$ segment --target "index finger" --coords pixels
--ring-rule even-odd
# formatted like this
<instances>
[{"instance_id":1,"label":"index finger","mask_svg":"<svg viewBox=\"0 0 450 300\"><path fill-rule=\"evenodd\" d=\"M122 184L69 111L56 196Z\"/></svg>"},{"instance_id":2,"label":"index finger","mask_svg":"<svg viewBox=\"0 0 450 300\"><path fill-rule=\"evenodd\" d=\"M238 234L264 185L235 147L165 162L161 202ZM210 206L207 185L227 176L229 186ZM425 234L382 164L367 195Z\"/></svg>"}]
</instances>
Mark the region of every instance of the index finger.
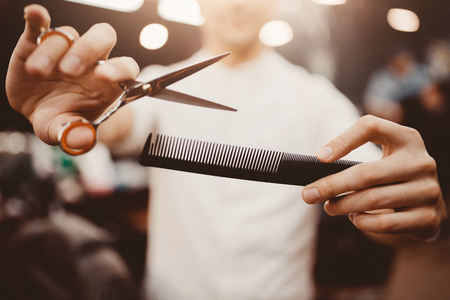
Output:
<instances>
[{"instance_id":1,"label":"index finger","mask_svg":"<svg viewBox=\"0 0 450 300\"><path fill-rule=\"evenodd\" d=\"M415 140L409 137L417 132L409 127L402 126L387 120L368 115L366 115L359 119L356 123L343 133L318 150L316 154L319 159L323 162L332 162L346 155L355 149L369 142L382 145L386 156L389 154L392 147L396 147ZM403 130L403 134L398 134L399 130Z\"/></svg>"},{"instance_id":2,"label":"index finger","mask_svg":"<svg viewBox=\"0 0 450 300\"><path fill-rule=\"evenodd\" d=\"M372 186L398 181L406 180L405 174L413 174L415 169L408 157L402 153L397 156L388 157L393 153L395 149L406 145L415 151L418 149L424 149L424 145L417 132L411 128L405 127L389 121L370 116L364 116L346 131L317 151L317 155L320 160L324 162L331 162L340 158L362 145L368 142L372 142L383 145L384 159L377 161L358 165L337 174L319 180L305 187L302 194L304 200L308 203L315 203L327 200L340 194L366 188Z\"/></svg>"}]
</instances>

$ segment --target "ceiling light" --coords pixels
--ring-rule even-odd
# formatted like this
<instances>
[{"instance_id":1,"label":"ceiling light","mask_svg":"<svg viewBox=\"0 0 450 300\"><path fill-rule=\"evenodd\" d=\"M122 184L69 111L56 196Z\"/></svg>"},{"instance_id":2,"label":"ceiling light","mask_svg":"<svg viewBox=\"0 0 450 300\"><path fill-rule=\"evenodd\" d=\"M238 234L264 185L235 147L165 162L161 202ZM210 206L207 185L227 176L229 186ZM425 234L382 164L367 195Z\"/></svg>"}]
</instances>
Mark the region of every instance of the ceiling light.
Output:
<instances>
[{"instance_id":1,"label":"ceiling light","mask_svg":"<svg viewBox=\"0 0 450 300\"><path fill-rule=\"evenodd\" d=\"M387 15L387 19L390 26L395 29L399 31L408 32L414 32L418 30L420 26L420 20L418 16L413 12L409 10L403 9L393 8L395 9L390 9Z\"/></svg>"},{"instance_id":2,"label":"ceiling light","mask_svg":"<svg viewBox=\"0 0 450 300\"><path fill-rule=\"evenodd\" d=\"M292 28L287 22L279 20L271 21L265 24L260 30L259 37L262 43L267 46L272 47L276 47L284 45L290 42L293 38L294 33Z\"/></svg>"},{"instance_id":3,"label":"ceiling light","mask_svg":"<svg viewBox=\"0 0 450 300\"><path fill-rule=\"evenodd\" d=\"M154 23L146 26L141 31L139 40L141 45L145 48L151 50L155 50L160 48L164 46L168 39L168 31L166 27L160 24Z\"/></svg>"},{"instance_id":4,"label":"ceiling light","mask_svg":"<svg viewBox=\"0 0 450 300\"><path fill-rule=\"evenodd\" d=\"M346 0L313 0L311 1L317 4L326 5L341 5L346 3L348 1Z\"/></svg>"},{"instance_id":5,"label":"ceiling light","mask_svg":"<svg viewBox=\"0 0 450 300\"><path fill-rule=\"evenodd\" d=\"M159 0L158 5L158 13L160 17L166 20L187 24L192 25L199 26L204 23L204 17L201 15L200 8L196 0Z\"/></svg>"},{"instance_id":6,"label":"ceiling light","mask_svg":"<svg viewBox=\"0 0 450 300\"><path fill-rule=\"evenodd\" d=\"M144 1L145 0L125 0L127 1L121 0L65 0L67 1L82 4L99 7L102 8L114 10L125 12L132 12L137 10L143 5Z\"/></svg>"}]
</instances>

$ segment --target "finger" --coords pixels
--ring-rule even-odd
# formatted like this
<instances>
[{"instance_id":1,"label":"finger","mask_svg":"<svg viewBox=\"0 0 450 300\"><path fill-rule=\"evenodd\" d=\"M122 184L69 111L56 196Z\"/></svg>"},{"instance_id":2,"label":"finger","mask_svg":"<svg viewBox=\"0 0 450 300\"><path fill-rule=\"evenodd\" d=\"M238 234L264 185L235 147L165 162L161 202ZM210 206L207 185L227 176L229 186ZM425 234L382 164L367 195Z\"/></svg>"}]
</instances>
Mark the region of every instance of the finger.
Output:
<instances>
[{"instance_id":1,"label":"finger","mask_svg":"<svg viewBox=\"0 0 450 300\"><path fill-rule=\"evenodd\" d=\"M21 38L22 38L26 41L35 45L38 37L41 32L48 29L50 25L50 16L47 10L42 6L35 4L25 6L24 11L24 16L26 23L24 33Z\"/></svg>"},{"instance_id":2,"label":"finger","mask_svg":"<svg viewBox=\"0 0 450 300\"><path fill-rule=\"evenodd\" d=\"M44 142L51 145L59 145L59 135L66 124L81 121L86 121L86 119L75 113L62 113L50 119L46 117L46 113L38 112L34 117L33 122L34 130L37 136ZM72 149L83 149L89 146L95 138L95 134L87 127L80 127L82 126L71 129L67 134L66 141L67 146Z\"/></svg>"},{"instance_id":3,"label":"finger","mask_svg":"<svg viewBox=\"0 0 450 300\"><path fill-rule=\"evenodd\" d=\"M53 35L49 35L36 49L28 58L25 65L28 73L32 75L46 77L50 75L55 70L61 59L66 53L71 46L71 43L67 39L67 38L60 34L55 34ZM63 26L58 28L76 39L80 36L79 35L76 30L68 26Z\"/></svg>"},{"instance_id":4,"label":"finger","mask_svg":"<svg viewBox=\"0 0 450 300\"><path fill-rule=\"evenodd\" d=\"M60 72L70 76L79 76L88 69L95 65L98 60L106 60L110 52L116 43L117 39L116 32L108 23L94 24L86 33L79 38L64 56L59 65Z\"/></svg>"},{"instance_id":5,"label":"finger","mask_svg":"<svg viewBox=\"0 0 450 300\"><path fill-rule=\"evenodd\" d=\"M373 233L384 234L407 234L416 238L425 239L432 237L438 230L441 218L437 212L435 207L422 207L420 208L412 209L405 211L389 213L372 214L358 213L350 214L349 217L354 225L361 230Z\"/></svg>"},{"instance_id":6,"label":"finger","mask_svg":"<svg viewBox=\"0 0 450 300\"><path fill-rule=\"evenodd\" d=\"M310 204L322 202L333 198L345 193L362 190L371 187L396 182L400 182L408 180L411 176L415 176L417 170L410 164L400 165L396 158L391 156L377 161L358 164L338 173L323 178L306 186L302 193L304 201Z\"/></svg>"},{"instance_id":7,"label":"finger","mask_svg":"<svg viewBox=\"0 0 450 300\"><path fill-rule=\"evenodd\" d=\"M354 192L344 196L331 199L325 203L324 208L327 213L332 216L339 215L343 215L355 212L364 212L385 209L395 209L407 207L430 206L436 206L439 199L440 191L438 183L432 178L428 178L420 181L414 181L390 185L375 187L361 191Z\"/></svg>"},{"instance_id":8,"label":"finger","mask_svg":"<svg viewBox=\"0 0 450 300\"><path fill-rule=\"evenodd\" d=\"M17 59L23 62L27 59L29 55L33 52L36 47L36 42L39 35L42 31L48 29L50 25L50 16L45 8L41 6L36 4L28 5L24 9L25 29L18 42L11 59L13 60Z\"/></svg>"},{"instance_id":9,"label":"finger","mask_svg":"<svg viewBox=\"0 0 450 300\"><path fill-rule=\"evenodd\" d=\"M140 70L138 65L136 61L129 57L120 57L114 58L108 60L103 64L98 65L95 69L96 75L105 80L113 82L124 82L128 80L132 80L136 78L139 74Z\"/></svg>"},{"instance_id":10,"label":"finger","mask_svg":"<svg viewBox=\"0 0 450 300\"><path fill-rule=\"evenodd\" d=\"M368 142L372 142L374 143L392 147L397 147L400 145L411 141L410 136L417 134L414 130L386 120L367 115L359 119L356 123L343 133L318 150L316 154L319 159L324 162L331 162L345 156L353 150ZM398 134L399 130L401 130L403 134Z\"/></svg>"}]
</instances>

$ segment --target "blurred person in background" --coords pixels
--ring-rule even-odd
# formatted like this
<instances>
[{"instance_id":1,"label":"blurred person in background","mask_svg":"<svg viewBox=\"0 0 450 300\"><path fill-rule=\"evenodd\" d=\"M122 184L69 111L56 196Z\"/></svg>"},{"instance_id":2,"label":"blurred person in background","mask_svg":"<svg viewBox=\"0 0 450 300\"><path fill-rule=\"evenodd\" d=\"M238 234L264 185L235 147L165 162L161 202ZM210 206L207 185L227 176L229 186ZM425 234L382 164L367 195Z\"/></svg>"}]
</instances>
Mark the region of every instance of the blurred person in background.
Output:
<instances>
[{"instance_id":1,"label":"blurred person in background","mask_svg":"<svg viewBox=\"0 0 450 300\"><path fill-rule=\"evenodd\" d=\"M450 151L450 82L448 79L432 83L424 87L418 96L406 98L401 101L401 107L403 111L403 118L400 120L401 124L417 129L421 135L428 152L436 161L438 165L438 177L440 181L442 191L445 199L448 199L450 195L450 158L448 154Z\"/></svg>"},{"instance_id":2,"label":"blurred person in background","mask_svg":"<svg viewBox=\"0 0 450 300\"><path fill-rule=\"evenodd\" d=\"M402 120L400 101L405 98L417 95L424 85L428 84L428 71L426 66L419 63L412 52L406 48L402 47L395 50L388 60L387 64L382 68L374 72L369 78L365 92L363 96L363 107L365 112L397 123Z\"/></svg>"},{"instance_id":3,"label":"blurred person in background","mask_svg":"<svg viewBox=\"0 0 450 300\"><path fill-rule=\"evenodd\" d=\"M373 117L359 118L356 108L325 78L307 73L303 68L292 65L273 50L261 45L258 36L260 28L273 17L276 0L200 0L199 4L206 21L202 28L203 48L186 61L169 67L155 66L144 69L139 79L144 80L200 59L228 51L233 53L230 57L173 86L176 90L219 102L238 109L238 114L143 100L127 105L99 128L99 137L117 153L140 151L148 132L159 133L209 141L307 154L317 154L322 161L331 162L352 152L348 157L368 162L303 187L241 181L159 169L150 169L150 208L146 290L149 297L155 299L314 299L313 271L319 206L310 204L324 202L326 211L331 215L348 215L355 226L380 238L403 237L425 239L432 237L445 217L445 209L436 176L436 168L416 131ZM134 60L125 57L108 59L105 64L94 65L100 59L106 59L115 42L115 31L106 24L95 25L81 37L72 27L61 27L76 37L76 42L70 47L65 39L57 35L36 47L36 39L42 27L46 29L51 25L48 13L41 6L30 6L25 9L27 25L12 57L6 84L10 103L30 120L37 135L49 144L56 144L58 132L65 122L82 118L94 119L121 93L118 83L137 77L139 71ZM69 147L78 148L92 140L92 135L81 128L68 133ZM18 85L19 80L28 82L29 89L23 94ZM384 155L373 145L363 145L370 141L384 145ZM391 209L388 213L376 214L363 213L377 209Z\"/></svg>"},{"instance_id":4,"label":"blurred person in background","mask_svg":"<svg viewBox=\"0 0 450 300\"><path fill-rule=\"evenodd\" d=\"M441 224L441 235L432 243L415 243L397 249L393 262L391 273L387 282L385 300L450 299L450 287L448 279L450 278L450 258L448 254L450 250L450 223L446 221ZM415 128L421 134L428 152L436 161L438 166L437 172L445 202L448 203L450 194L450 79L441 79L424 87L418 96L405 98L401 101L401 105L403 118L400 123ZM422 274L427 274L426 279Z\"/></svg>"}]
</instances>

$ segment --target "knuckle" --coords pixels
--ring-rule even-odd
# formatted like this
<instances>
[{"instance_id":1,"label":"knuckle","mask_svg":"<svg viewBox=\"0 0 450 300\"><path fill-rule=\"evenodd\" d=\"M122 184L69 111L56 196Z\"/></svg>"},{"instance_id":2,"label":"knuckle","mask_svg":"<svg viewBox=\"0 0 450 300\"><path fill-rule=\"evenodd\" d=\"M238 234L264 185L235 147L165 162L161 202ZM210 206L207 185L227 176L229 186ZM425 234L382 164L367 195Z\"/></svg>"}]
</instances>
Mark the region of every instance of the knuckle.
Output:
<instances>
[{"instance_id":1,"label":"knuckle","mask_svg":"<svg viewBox=\"0 0 450 300\"><path fill-rule=\"evenodd\" d=\"M324 180L323 184L322 185L322 190L321 194L323 194L325 198L327 198L328 199L333 197L337 195L335 195L335 190L333 185L330 180Z\"/></svg>"},{"instance_id":2,"label":"knuckle","mask_svg":"<svg viewBox=\"0 0 450 300\"><path fill-rule=\"evenodd\" d=\"M377 224L378 230L382 233L392 233L396 232L396 226L390 221L385 218L381 217L379 218L377 218Z\"/></svg>"},{"instance_id":3,"label":"knuckle","mask_svg":"<svg viewBox=\"0 0 450 300\"><path fill-rule=\"evenodd\" d=\"M440 221L438 215L437 211L434 209L428 209L427 211L422 214L422 223L425 229L426 228L433 229L437 227Z\"/></svg>"},{"instance_id":4,"label":"knuckle","mask_svg":"<svg viewBox=\"0 0 450 300\"><path fill-rule=\"evenodd\" d=\"M367 133L371 134L376 132L379 131L379 124L380 120L374 116L370 115L366 115L362 117L361 117L359 121L361 126Z\"/></svg>"},{"instance_id":5,"label":"knuckle","mask_svg":"<svg viewBox=\"0 0 450 300\"><path fill-rule=\"evenodd\" d=\"M360 171L361 181L363 182L367 185L371 186L376 184L379 177L379 174L374 168L365 166L366 165L361 165L361 173Z\"/></svg>"},{"instance_id":6,"label":"knuckle","mask_svg":"<svg viewBox=\"0 0 450 300\"><path fill-rule=\"evenodd\" d=\"M428 196L429 202L428 200L428 204L434 206L438 205L441 194L441 191L440 186L437 180L429 180L429 181L426 185L425 189L424 194Z\"/></svg>"},{"instance_id":7,"label":"knuckle","mask_svg":"<svg viewBox=\"0 0 450 300\"><path fill-rule=\"evenodd\" d=\"M437 164L435 160L431 156L427 154L421 162L420 165L420 169L428 173L435 173L437 169Z\"/></svg>"},{"instance_id":8,"label":"knuckle","mask_svg":"<svg viewBox=\"0 0 450 300\"><path fill-rule=\"evenodd\" d=\"M366 205L367 208L371 210L380 208L383 206L382 202L382 198L378 189L369 189L364 195L364 201Z\"/></svg>"}]
</instances>

